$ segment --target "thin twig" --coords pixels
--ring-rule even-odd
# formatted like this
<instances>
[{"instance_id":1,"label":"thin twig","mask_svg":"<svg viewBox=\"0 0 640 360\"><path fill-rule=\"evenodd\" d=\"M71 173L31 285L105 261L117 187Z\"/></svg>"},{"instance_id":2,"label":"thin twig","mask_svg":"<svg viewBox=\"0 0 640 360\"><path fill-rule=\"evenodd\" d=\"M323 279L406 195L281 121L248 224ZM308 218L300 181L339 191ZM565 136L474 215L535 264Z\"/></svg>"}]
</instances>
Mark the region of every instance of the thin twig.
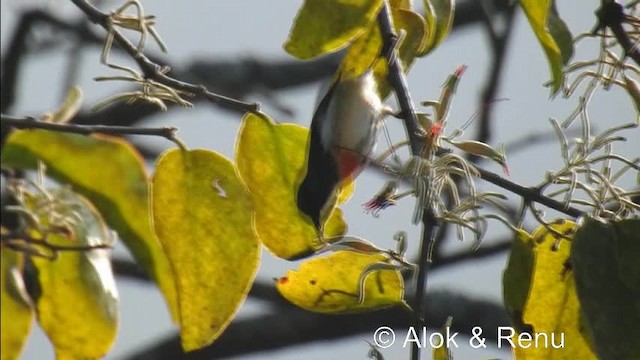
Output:
<instances>
[{"instance_id":1,"label":"thin twig","mask_svg":"<svg viewBox=\"0 0 640 360\"><path fill-rule=\"evenodd\" d=\"M34 256L38 256L53 260L57 258L59 252L88 252L93 250L106 249L112 249L112 244L98 244L64 245L60 245L48 242L44 239L35 239L25 234L13 233L11 232L0 236L0 245L18 252L22 252ZM50 251L51 254L41 252L37 247L41 247Z\"/></svg>"},{"instance_id":2,"label":"thin twig","mask_svg":"<svg viewBox=\"0 0 640 360\"><path fill-rule=\"evenodd\" d=\"M492 54L492 67L486 80L479 106L479 119L475 139L482 142L489 143L491 139L491 129L493 106L492 102L496 99L496 95L504 67L504 61L510 35L512 31L515 15L515 6L508 6L505 14L498 13L493 1L484 0L479 2L481 9L480 14L491 42ZM434 249L434 255L436 259L440 258L445 241L451 224L446 222L440 225ZM495 20L501 17L505 18L505 25L502 30L498 33ZM464 156L472 162L477 162L483 158L469 153ZM448 207L451 203L450 194L447 193L445 200ZM453 180L459 185L462 178L457 177Z\"/></svg>"},{"instance_id":3,"label":"thin twig","mask_svg":"<svg viewBox=\"0 0 640 360\"><path fill-rule=\"evenodd\" d=\"M2 114L0 118L3 125L19 129L37 129L85 135L89 135L97 133L116 135L134 135L157 136L163 137L175 143L182 148L186 147L175 135L177 128L173 127L149 128L142 128L123 126L89 125L63 124L40 121L32 117L17 117Z\"/></svg>"},{"instance_id":4,"label":"thin twig","mask_svg":"<svg viewBox=\"0 0 640 360\"><path fill-rule=\"evenodd\" d=\"M518 195L528 202L536 202L555 210L575 218L578 218L587 214L583 211L543 195L540 190L534 187L526 187L518 184L506 179L495 173L478 167L476 167L479 173L481 178L493 184Z\"/></svg>"},{"instance_id":5,"label":"thin twig","mask_svg":"<svg viewBox=\"0 0 640 360\"><path fill-rule=\"evenodd\" d=\"M274 91L306 84L329 76L334 73L342 54L338 52L316 60L303 62L291 61L267 62L249 57L240 59L235 58L229 61L220 60L194 61L191 65L179 66L171 66L173 76L188 82L202 83L215 92L229 94L238 99L261 87ZM33 33L41 24L63 33L61 38L67 39L71 36L81 40L84 45L94 45L101 46L104 40L90 29L85 22L68 22L45 11L38 9L31 9L22 13L13 34L7 42L7 49L2 55L2 81L0 85L0 112L9 114L15 99L15 94L24 58L43 50L39 47L29 46ZM81 124L132 125L144 118L159 113L158 107L145 102L137 102L132 104L118 103L98 113L81 112L74 121ZM476 2L462 2L456 6L453 32L480 22L480 4ZM496 0L496 13L504 12L508 7L508 0ZM160 57L146 51L146 55L152 62L161 63ZM122 47L114 47L113 51L123 51ZM205 101L205 98L195 98L194 101Z\"/></svg>"},{"instance_id":6,"label":"thin twig","mask_svg":"<svg viewBox=\"0 0 640 360\"><path fill-rule=\"evenodd\" d=\"M204 97L211 102L228 108L233 110L245 112L256 112L260 110L260 105L257 103L249 103L238 100L211 92L203 85L197 85L181 81L169 76L163 71L163 67L152 61L146 56L128 39L117 29L110 27L109 20L109 15L104 13L88 2L83 0L72 0L73 3L94 23L113 33L114 39L137 63L144 74L146 78L154 80L171 88L191 93Z\"/></svg>"},{"instance_id":7,"label":"thin twig","mask_svg":"<svg viewBox=\"0 0 640 360\"><path fill-rule=\"evenodd\" d=\"M541 132L530 133L519 138L510 141L504 144L504 150L508 155L512 155L520 151L528 149L532 146L547 142L554 142L558 140L556 133L552 131L539 131ZM574 137L579 135L581 131L574 129L569 129L565 131L567 137Z\"/></svg>"},{"instance_id":8,"label":"thin twig","mask_svg":"<svg viewBox=\"0 0 640 360\"><path fill-rule=\"evenodd\" d=\"M486 84L483 90L480 106L480 115L477 133L475 139L482 142L489 143L491 139L491 123L493 108L491 102L495 100L497 91L499 87L501 76L505 67L504 64L508 47L508 42L513 31L513 25L515 17L515 6L511 6L503 16L505 17L505 25L503 29L499 34L495 31L495 26L489 13L485 14L485 24L491 39L492 55L492 66L487 79ZM478 157L470 156L472 160ZM485 12L489 11L483 8Z\"/></svg>"}]
</instances>

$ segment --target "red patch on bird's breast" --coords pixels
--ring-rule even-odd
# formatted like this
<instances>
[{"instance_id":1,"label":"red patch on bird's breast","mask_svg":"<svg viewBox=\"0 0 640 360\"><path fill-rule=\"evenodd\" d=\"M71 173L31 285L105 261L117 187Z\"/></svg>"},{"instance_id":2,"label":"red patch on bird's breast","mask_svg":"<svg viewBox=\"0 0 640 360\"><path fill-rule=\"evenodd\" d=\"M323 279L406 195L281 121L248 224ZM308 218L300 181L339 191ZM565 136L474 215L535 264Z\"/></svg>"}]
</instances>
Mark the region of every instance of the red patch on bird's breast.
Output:
<instances>
[{"instance_id":1,"label":"red patch on bird's breast","mask_svg":"<svg viewBox=\"0 0 640 360\"><path fill-rule=\"evenodd\" d=\"M338 157L339 178L342 180L349 176L355 179L359 174L362 170L363 166L365 162L362 155L358 153L351 150L343 149L339 149L337 153Z\"/></svg>"}]
</instances>

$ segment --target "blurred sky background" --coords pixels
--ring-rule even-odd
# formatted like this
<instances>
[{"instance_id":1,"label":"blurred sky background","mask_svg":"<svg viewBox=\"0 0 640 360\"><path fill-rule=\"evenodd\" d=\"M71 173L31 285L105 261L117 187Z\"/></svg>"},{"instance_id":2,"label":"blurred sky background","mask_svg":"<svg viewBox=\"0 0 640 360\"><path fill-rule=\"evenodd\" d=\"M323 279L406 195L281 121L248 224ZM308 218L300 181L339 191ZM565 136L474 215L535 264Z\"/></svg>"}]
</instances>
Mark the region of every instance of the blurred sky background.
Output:
<instances>
[{"instance_id":1,"label":"blurred sky background","mask_svg":"<svg viewBox=\"0 0 640 360\"><path fill-rule=\"evenodd\" d=\"M143 1L146 13L156 15L158 31L169 48L168 60L175 64L195 59L239 60L245 56L272 61L289 57L281 48L301 1L228 0ZM549 78L547 62L521 11L517 16L500 87L496 97L510 100L494 104L493 144L508 143L533 133L552 131L548 117L565 118L577 104L577 98L549 100L549 89L542 86ZM477 24L456 32L430 56L416 61L408 77L414 101L438 98L443 80L461 64L468 66L455 97L449 120L450 129L462 125L479 107L479 100L490 65L489 40L483 25ZM107 359L117 359L175 331L158 290L150 285L118 278L117 282L121 297L119 338ZM407 199L381 213L379 219L363 213L361 207L386 181L376 173L367 171L359 177L355 195L344 207L351 234L363 237L383 247L393 247L393 234L399 230L407 230L411 244L408 253L415 253L419 242L420 228L411 224L413 200ZM178 135L189 147L212 149L232 158L240 117L200 101L194 109L179 109L149 118L143 125L149 126L172 125L180 128ZM62 85L67 59L63 52L55 51L29 57L20 74L18 101L11 111L16 115L36 115L57 107L63 96ZM501 280L506 254L469 262L433 273L429 280L429 289L447 289L501 302ZM343 340L292 347L284 350L259 353L233 359L365 359L368 348L364 340L371 340L371 336L359 335ZM536 145L527 150L507 155L512 180L524 185L534 185L542 180L546 170L559 169L562 164L557 141ZM319 83L272 94L281 102L295 111L294 117L284 116L258 95L248 100L262 102L266 113L279 121L310 124ZM598 92L592 103L591 116L597 129L633 121L635 110L623 92L616 90L609 93ZM3 0L0 4L2 46L3 52L21 11L30 7L51 8L56 15L75 20L82 14L67 1ZM115 73L99 63L99 49L88 47L84 52L78 78L88 106L127 86L97 83L91 78ZM594 11L599 4L597 0L558 0L559 12L574 34L590 30L595 22ZM35 360L52 358L52 351L46 336L34 325L22 359ZM272 279L298 264L277 259L264 250L258 279ZM511 359L510 353L493 349L480 350L454 349L455 360L499 358ZM631 141L614 148L616 152L628 156L638 156L638 130L626 134ZM244 317L264 311L262 303L248 299L237 316ZM408 359L408 350L397 345L383 351L387 359ZM491 223L486 241L509 235L507 229L499 223ZM592 40L576 50L578 58L593 57L596 43ZM389 119L388 124L393 139L403 137L401 122ZM472 242L460 243L451 237L445 247L448 251L470 247ZM163 139L146 139L155 146L167 148L173 145ZM495 164L484 162L483 167L496 172L501 172ZM116 8L121 3L108 1L106 9ZM128 256L121 246L115 252L117 256ZM494 189L486 183L478 181L480 189ZM114 54L113 59L122 64L128 60ZM158 53L157 49L150 41L146 47ZM622 186L631 187L632 181L628 179ZM467 138L475 133L473 127L467 133Z\"/></svg>"}]
</instances>

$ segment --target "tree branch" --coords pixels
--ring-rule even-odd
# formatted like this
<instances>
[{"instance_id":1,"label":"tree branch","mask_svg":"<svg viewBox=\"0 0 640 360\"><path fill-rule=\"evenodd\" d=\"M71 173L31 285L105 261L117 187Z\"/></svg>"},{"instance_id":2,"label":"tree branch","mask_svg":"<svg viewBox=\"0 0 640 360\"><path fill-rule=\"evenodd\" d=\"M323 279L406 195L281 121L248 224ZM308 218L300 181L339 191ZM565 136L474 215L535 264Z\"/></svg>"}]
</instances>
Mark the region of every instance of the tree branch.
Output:
<instances>
[{"instance_id":1,"label":"tree branch","mask_svg":"<svg viewBox=\"0 0 640 360\"><path fill-rule=\"evenodd\" d=\"M2 81L0 84L0 112L7 113L15 101L15 97L17 86L17 80L19 76L21 67L24 63L23 57L31 51L27 40L38 24L47 24L58 30L62 30L73 35L84 42L88 42L100 44L103 40L86 28L84 20L77 23L73 23L67 22L41 10L31 10L22 14L5 53L3 53L1 71L2 69Z\"/></svg>"},{"instance_id":2,"label":"tree branch","mask_svg":"<svg viewBox=\"0 0 640 360\"><path fill-rule=\"evenodd\" d=\"M495 173L478 167L476 167L479 173L481 178L491 183L520 196L526 201L539 203L560 212L575 218L577 218L587 214L581 210L548 197L542 194L539 190L534 187L526 187L518 184L506 179Z\"/></svg>"},{"instance_id":3,"label":"tree branch","mask_svg":"<svg viewBox=\"0 0 640 360\"><path fill-rule=\"evenodd\" d=\"M502 17L506 17L506 24L500 33L495 27L495 19L500 17L501 13L499 13L494 0L482 0L477 2L480 8L478 13L482 14L482 21L491 42L492 54L493 60L491 70L487 78L479 105L480 113L475 139L482 142L489 143L491 136L491 128L493 107L491 103L495 100L496 94L498 89L507 47L507 41L512 30L513 19L515 14L515 6L508 6L506 12ZM451 224L447 223L443 223L439 228L434 248L434 260L439 260ZM465 154L466 158L475 163L484 158L471 154ZM445 194L447 207L451 204L452 200L450 194ZM460 185L462 178L458 177L453 179L457 186Z\"/></svg>"},{"instance_id":4,"label":"tree branch","mask_svg":"<svg viewBox=\"0 0 640 360\"><path fill-rule=\"evenodd\" d=\"M480 114L477 133L475 139L482 142L489 143L491 139L491 127L493 108L492 103L496 98L496 94L499 87L500 81L508 47L508 43L511 33L513 33L513 24L515 17L515 6L510 6L504 15L506 24L500 33L496 32L494 21L496 17L493 12L483 7L484 23L491 41L492 55L492 65L485 84L480 102ZM469 156L473 160L478 157Z\"/></svg>"},{"instance_id":5,"label":"tree branch","mask_svg":"<svg viewBox=\"0 0 640 360\"><path fill-rule=\"evenodd\" d=\"M29 33L28 29L33 21L31 17L26 15L21 18L15 31L15 35L10 40L6 50L7 54L2 60L2 80L0 83L0 112L4 112L8 110L10 106L14 103L16 95L16 85L20 70L23 65L22 58L23 54L27 52L27 43L26 39Z\"/></svg>"},{"instance_id":6,"label":"tree branch","mask_svg":"<svg viewBox=\"0 0 640 360\"><path fill-rule=\"evenodd\" d=\"M93 23L99 24L104 29L112 33L116 42L136 61L146 78L152 79L169 87L198 95L203 97L215 104L226 107L233 110L244 112L255 112L260 110L259 103L248 103L210 92L204 85L197 85L181 81L167 75L162 71L163 67L152 61L146 56L116 28L111 28L109 24L110 16L104 13L86 1L82 0L71 0Z\"/></svg>"},{"instance_id":7,"label":"tree branch","mask_svg":"<svg viewBox=\"0 0 640 360\"><path fill-rule=\"evenodd\" d=\"M202 83L212 91L239 99L244 98L254 89L276 90L306 84L329 76L334 73L341 56L339 52L321 58L317 60L304 62L294 61L286 61L267 63L250 57L240 61L196 61L184 67L171 66L173 76L189 82ZM89 28L84 20L72 23L57 17L48 12L37 9L27 11L22 14L2 58L2 80L0 84L0 112L8 113L14 102L18 78L24 57L33 51L28 45L29 36L37 25L44 24L65 32L65 39L69 35L74 36L84 44L101 46L104 40ZM160 111L156 106L142 102L131 104L117 103L97 113L81 112L73 121L80 124L132 125L149 116L156 115ZM476 1L464 1L457 4L453 30L455 31L478 23L481 19L481 4ZM504 12L508 7L508 0L496 0L496 13ZM152 54L147 56L152 62L159 63L161 57ZM114 50L124 50L115 46ZM173 104L168 103L170 110Z\"/></svg>"},{"instance_id":8,"label":"tree branch","mask_svg":"<svg viewBox=\"0 0 640 360\"><path fill-rule=\"evenodd\" d=\"M450 255L444 256L437 262L433 264L433 270L435 271L445 267L455 265L472 260L477 260L500 254L509 249L512 242L512 237L507 237L493 242L489 245L483 246L474 251L463 250ZM113 270L116 275L124 278L146 282L152 281L144 269L134 262L129 260L118 258L112 259ZM273 284L255 281L250 289L249 296L257 299L270 301L274 305L281 305L287 303L281 296L275 293Z\"/></svg>"},{"instance_id":9,"label":"tree branch","mask_svg":"<svg viewBox=\"0 0 640 360\"><path fill-rule=\"evenodd\" d=\"M295 60L271 61L262 61L252 58L230 61L195 61L181 68L172 68L176 77L190 81L199 81L210 89L240 99L244 98L251 94L268 91L275 91L303 85L325 78L335 71L340 61L340 54L333 54L313 61L303 62ZM135 124L148 117L161 112L155 105L139 102L134 104L116 103L96 113L86 112L81 112L73 121L80 124L102 124L125 125ZM169 111L178 107L174 104L167 103ZM201 98L195 98L194 101L206 100Z\"/></svg>"},{"instance_id":10,"label":"tree branch","mask_svg":"<svg viewBox=\"0 0 640 360\"><path fill-rule=\"evenodd\" d=\"M617 1L611 0L602 0L602 6L595 12L599 22L595 31L602 29L609 28L617 39L624 51L625 55L633 59L637 65L640 65L640 46L637 41L632 41L628 34L623 27L625 16L623 5Z\"/></svg>"},{"instance_id":11,"label":"tree branch","mask_svg":"<svg viewBox=\"0 0 640 360\"><path fill-rule=\"evenodd\" d=\"M375 328L382 325L405 329L412 324L408 313L399 309L394 309L360 315L325 316L307 312L291 306L277 291L273 283L255 280L248 295L253 299L268 301L274 311L272 314L255 317L250 319L233 321L230 326L216 343L193 354L184 354L181 349L178 335L173 335L160 341L125 359L207 359L228 356L240 355L299 344L333 339L356 334L372 335ZM447 316L454 315L454 329L468 333L473 326L480 326L485 329L497 328L508 323L501 305L492 305L450 293L430 292L427 300L427 315L435 324L443 323ZM504 238L482 247L475 251L462 251L442 258L432 266L434 270L502 253L508 249L512 238ZM151 281L143 269L132 261L117 258L112 260L114 274L135 280ZM279 324L275 328L264 324ZM450 304L451 308L442 308ZM364 324L362 318L367 320Z\"/></svg>"},{"instance_id":12,"label":"tree branch","mask_svg":"<svg viewBox=\"0 0 640 360\"><path fill-rule=\"evenodd\" d=\"M163 137L175 143L181 147L185 146L175 135L177 128L173 127L149 128L140 128L124 126L88 125L54 123L50 122L40 121L32 117L15 117L2 114L0 117L2 125L19 129L39 129L52 131L85 135L90 135L95 133L99 133L115 135L134 135L157 136Z\"/></svg>"},{"instance_id":13,"label":"tree branch","mask_svg":"<svg viewBox=\"0 0 640 360\"><path fill-rule=\"evenodd\" d=\"M400 108L411 150L413 156L419 156L425 143L419 135L421 133L413 102L410 95L405 75L396 48L398 38L394 31L391 15L388 4L385 0L378 16L378 21L383 41L382 52L387 57L388 73L388 80L395 93ZM430 256L435 242L438 224L434 211L430 205L426 205L422 218L422 235L415 289L415 297L412 304L415 314L414 324L415 329L425 328L427 311L425 297L429 270L432 262ZM421 349L417 343L411 349L411 357L415 360L419 360Z\"/></svg>"},{"instance_id":14,"label":"tree branch","mask_svg":"<svg viewBox=\"0 0 640 360\"><path fill-rule=\"evenodd\" d=\"M378 21L383 41L382 53L387 57L388 65L388 80L396 95L413 155L419 156L424 143L418 134L420 133L417 119L402 67L395 50L397 37L394 31L390 11L385 0L378 17ZM436 230L439 224L431 207L427 206L424 210L422 219L423 229L420 252L418 260L418 270L415 294L413 305L416 316L414 324L415 328L419 329L426 326L425 292L428 278L428 274L431 263L430 255L435 243ZM537 189L524 187L502 178L496 174L485 170L479 169L482 178L519 195L528 200L539 202L547 206L575 217L581 216L584 212L544 196ZM420 346L412 346L412 359L416 360L420 358ZM497 75L494 78L495 84L488 91L495 91L497 84ZM503 55L498 54L500 60ZM506 34L503 43L507 39ZM500 73L498 68L496 74Z\"/></svg>"},{"instance_id":15,"label":"tree branch","mask_svg":"<svg viewBox=\"0 0 640 360\"><path fill-rule=\"evenodd\" d=\"M168 359L209 360L277 349L289 346L336 339L359 334L363 334L365 340L370 340L376 328L382 325L405 330L412 325L411 315L400 307L369 313L334 316L312 313L286 304L267 314L232 322L214 345L186 354L181 349L179 336L174 335L161 340L156 344L124 358L129 360ZM495 329L499 326L507 326L509 322L503 306L492 302L472 299L466 296L449 292L430 292L427 301L428 311L426 315L436 324L444 323L448 316L454 316L452 331L469 334L474 326L480 326L485 329ZM486 331L487 339L495 340L496 331ZM363 340L363 357L366 352L366 345Z\"/></svg>"}]
</instances>

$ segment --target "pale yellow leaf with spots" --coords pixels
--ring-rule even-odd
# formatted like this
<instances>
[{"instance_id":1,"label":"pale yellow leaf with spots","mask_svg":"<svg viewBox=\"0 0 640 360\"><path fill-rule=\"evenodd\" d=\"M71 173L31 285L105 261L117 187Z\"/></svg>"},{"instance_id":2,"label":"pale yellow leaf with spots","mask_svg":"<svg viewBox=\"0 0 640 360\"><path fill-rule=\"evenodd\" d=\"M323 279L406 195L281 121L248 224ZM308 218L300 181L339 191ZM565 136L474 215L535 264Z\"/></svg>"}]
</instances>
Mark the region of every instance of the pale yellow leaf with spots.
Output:
<instances>
[{"instance_id":1,"label":"pale yellow leaf with spots","mask_svg":"<svg viewBox=\"0 0 640 360\"><path fill-rule=\"evenodd\" d=\"M276 286L279 292L289 301L297 306L310 311L322 313L349 313L374 310L397 305L403 305L404 282L400 272L396 270L376 270L368 275L364 284L364 301L359 304L359 293L360 277L369 266L384 261L385 256L377 254L364 254L352 251L337 251L323 257L318 257L304 261L297 270L289 270L285 276L276 280Z\"/></svg>"}]
</instances>

